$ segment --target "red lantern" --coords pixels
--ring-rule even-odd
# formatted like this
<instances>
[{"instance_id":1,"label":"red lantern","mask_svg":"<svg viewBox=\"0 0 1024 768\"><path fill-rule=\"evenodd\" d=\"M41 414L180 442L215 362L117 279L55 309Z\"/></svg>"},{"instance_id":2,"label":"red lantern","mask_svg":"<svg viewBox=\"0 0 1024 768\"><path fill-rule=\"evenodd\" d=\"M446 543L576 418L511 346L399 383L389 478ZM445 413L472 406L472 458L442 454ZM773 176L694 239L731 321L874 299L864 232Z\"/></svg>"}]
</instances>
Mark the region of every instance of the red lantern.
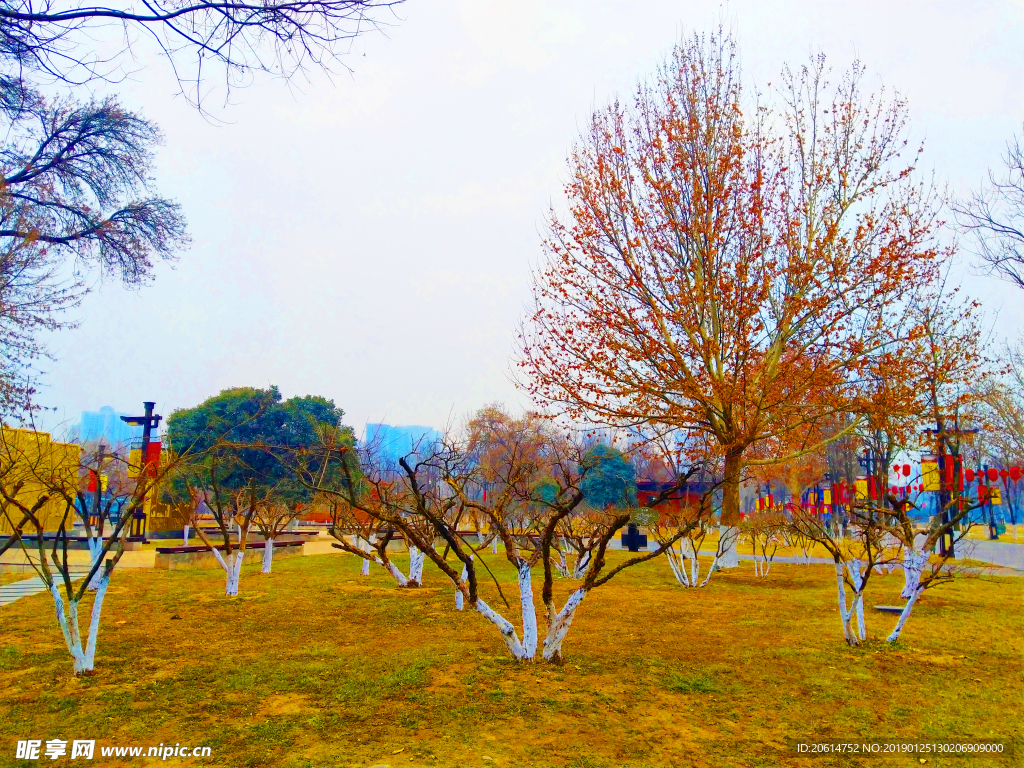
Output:
<instances>
[{"instance_id":1,"label":"red lantern","mask_svg":"<svg viewBox=\"0 0 1024 768\"><path fill-rule=\"evenodd\" d=\"M1020 480L1022 475L1020 467L1015 466L1010 468L1009 473L1010 478L1016 481Z\"/></svg>"},{"instance_id":2,"label":"red lantern","mask_svg":"<svg viewBox=\"0 0 1024 768\"><path fill-rule=\"evenodd\" d=\"M994 482L998 479L999 473L995 468L989 468L987 471L987 477L990 482Z\"/></svg>"},{"instance_id":3,"label":"red lantern","mask_svg":"<svg viewBox=\"0 0 1024 768\"><path fill-rule=\"evenodd\" d=\"M1005 482L1009 474L1007 470L1004 468L999 470L999 477Z\"/></svg>"},{"instance_id":4,"label":"red lantern","mask_svg":"<svg viewBox=\"0 0 1024 768\"><path fill-rule=\"evenodd\" d=\"M974 481L975 477L975 473L973 469L968 468L965 472L966 480L969 483Z\"/></svg>"},{"instance_id":5,"label":"red lantern","mask_svg":"<svg viewBox=\"0 0 1024 768\"><path fill-rule=\"evenodd\" d=\"M911 466L908 464L904 464L902 468L903 472L904 477L909 477L911 473Z\"/></svg>"}]
</instances>

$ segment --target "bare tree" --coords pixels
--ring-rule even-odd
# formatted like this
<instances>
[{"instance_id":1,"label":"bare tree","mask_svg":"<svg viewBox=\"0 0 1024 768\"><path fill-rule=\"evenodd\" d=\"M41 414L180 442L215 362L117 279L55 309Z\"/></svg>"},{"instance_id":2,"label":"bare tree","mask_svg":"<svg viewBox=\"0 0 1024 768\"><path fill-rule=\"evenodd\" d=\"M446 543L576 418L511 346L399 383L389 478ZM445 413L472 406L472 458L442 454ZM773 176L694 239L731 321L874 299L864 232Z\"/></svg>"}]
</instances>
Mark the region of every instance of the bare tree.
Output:
<instances>
[{"instance_id":1,"label":"bare tree","mask_svg":"<svg viewBox=\"0 0 1024 768\"><path fill-rule=\"evenodd\" d=\"M262 560L261 572L265 574L271 573L275 541L302 512L302 506L299 501L282 499L272 488L265 498L258 500L252 522L264 539L264 552Z\"/></svg>"},{"instance_id":2,"label":"bare tree","mask_svg":"<svg viewBox=\"0 0 1024 768\"><path fill-rule=\"evenodd\" d=\"M198 107L204 98L203 86L211 69L222 71L227 91L247 83L254 73L263 72L286 79L313 66L330 71L350 49L353 39L367 30L379 28L383 22L375 14L398 5L403 0L269 0L265 2L200 0L185 4L159 0L148 0L141 9L130 4L89 6L45 0L15 0L0 7L0 61L8 72L25 72L76 85L97 78L112 80L120 78L119 64L132 53L135 40L140 33L153 40L171 64L183 94ZM111 27L120 30L123 41L119 50L108 56L100 55L95 42L97 31Z\"/></svg>"},{"instance_id":3,"label":"bare tree","mask_svg":"<svg viewBox=\"0 0 1024 768\"><path fill-rule=\"evenodd\" d=\"M613 537L630 522L634 510L610 507L593 511L591 535L586 547L591 554L581 583L559 609L554 599L555 546L560 524L583 503L582 485L595 464L586 444L558 434L540 420L491 413L483 425L471 426L463 437L447 437L427 450L397 460L398 467L386 476L353 446L332 441L330 430L323 431L324 443L318 450L297 458L296 467L303 482L319 491L342 498L351 508L391 526L449 578L468 605L496 627L515 659L535 660L540 642L544 661L562 663L562 645L576 612L586 596L625 569L659 556L679 538L671 538L652 550L609 567L606 552ZM504 547L506 558L516 570L522 621L521 635L513 624L482 599L479 588L485 562L459 534L456 524L470 510L486 520ZM541 642L533 589L533 570L543 567L542 601L547 625ZM325 488L319 479L336 476L324 467L324 460L337 465L342 481ZM371 482L356 483L355 469L360 468ZM479 490L485 481L493 491L485 499ZM445 557L452 552L459 563L454 566ZM500 596L505 599L499 583L494 580Z\"/></svg>"},{"instance_id":4,"label":"bare tree","mask_svg":"<svg viewBox=\"0 0 1024 768\"><path fill-rule=\"evenodd\" d=\"M103 602L112 576L125 550L128 524L173 465L167 462L161 467L136 467L137 472L129 473L123 457L112 457L107 492L110 503L91 508L110 523L109 535L90 559L90 567L76 586L75 581L81 577L74 572L68 556L69 536L78 511L76 506L84 501L79 492L82 475L96 470L91 460L80 464L78 446L49 442L49 434L0 429L0 495L4 519L13 532L8 541L15 539L53 599L57 620L72 659L76 675L93 673ZM79 608L90 589L94 593L89 622L84 641L79 623ZM47 530L55 531L48 548L46 537Z\"/></svg>"},{"instance_id":5,"label":"bare tree","mask_svg":"<svg viewBox=\"0 0 1024 768\"><path fill-rule=\"evenodd\" d=\"M954 202L952 206L959 224L963 230L974 236L978 255L985 269L1024 289L1024 149L1021 136L1015 136L1008 143L1001 174L989 170L988 182L966 200Z\"/></svg>"},{"instance_id":6,"label":"bare tree","mask_svg":"<svg viewBox=\"0 0 1024 768\"><path fill-rule=\"evenodd\" d=\"M72 327L63 314L77 306L90 286L90 274L101 280L114 278L133 288L152 278L155 260L173 260L176 251L188 246L189 240L179 205L155 194L150 176L156 147L161 141L160 131L146 119L121 107L115 99L80 104L68 99L50 101L25 88L16 103L2 115L10 121L4 143L0 147L0 310L0 405L6 413L27 410L33 393L31 362L47 353L36 340L36 332Z\"/></svg>"}]
</instances>

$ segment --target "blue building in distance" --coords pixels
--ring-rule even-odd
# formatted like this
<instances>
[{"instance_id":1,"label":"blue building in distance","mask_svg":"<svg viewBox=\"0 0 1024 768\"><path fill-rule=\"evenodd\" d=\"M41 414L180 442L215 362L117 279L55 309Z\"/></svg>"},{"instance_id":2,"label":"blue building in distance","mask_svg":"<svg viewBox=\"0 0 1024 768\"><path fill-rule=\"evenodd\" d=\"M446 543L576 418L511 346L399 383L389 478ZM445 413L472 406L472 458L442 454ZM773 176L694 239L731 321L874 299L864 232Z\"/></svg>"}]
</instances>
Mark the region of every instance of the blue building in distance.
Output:
<instances>
[{"instance_id":1,"label":"blue building in distance","mask_svg":"<svg viewBox=\"0 0 1024 768\"><path fill-rule=\"evenodd\" d=\"M129 446L133 440L141 439L143 430L142 426L132 426L122 421L120 417L125 414L115 411L111 406L103 406L96 412L82 412L79 423L70 428L68 437L69 441L81 444L103 442L115 450L121 447Z\"/></svg>"},{"instance_id":2,"label":"blue building in distance","mask_svg":"<svg viewBox=\"0 0 1024 768\"><path fill-rule=\"evenodd\" d=\"M373 447L386 462L397 464L398 459L417 451L424 452L443 436L440 432L430 427L414 425L396 426L380 423L366 424L364 445Z\"/></svg>"}]
</instances>

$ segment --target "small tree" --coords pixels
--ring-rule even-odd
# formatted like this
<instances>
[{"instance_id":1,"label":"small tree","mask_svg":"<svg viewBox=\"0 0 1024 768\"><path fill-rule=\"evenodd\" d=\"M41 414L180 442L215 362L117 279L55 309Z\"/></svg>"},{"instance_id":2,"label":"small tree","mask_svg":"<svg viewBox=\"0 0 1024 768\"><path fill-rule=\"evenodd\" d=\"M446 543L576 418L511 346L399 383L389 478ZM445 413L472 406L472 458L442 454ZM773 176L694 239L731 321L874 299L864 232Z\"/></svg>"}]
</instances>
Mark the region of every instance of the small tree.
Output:
<instances>
[{"instance_id":1,"label":"small tree","mask_svg":"<svg viewBox=\"0 0 1024 768\"><path fill-rule=\"evenodd\" d=\"M292 469L277 458L277 453L304 449L316 443L319 428L323 425L338 429L343 412L331 401L317 397L296 397L282 403L277 387L267 389L237 388L226 390L193 408L174 411L168 420L168 439L173 450L188 463L176 479L176 495L189 501L194 516L204 509L211 513L218 527L223 547L213 546L200 525L195 530L226 572L226 593L230 596L237 594L240 571L249 534L253 525L260 525L258 512L261 506L269 510L282 503L296 505L312 498L311 491L296 482ZM269 571L273 549L273 535L264 545L264 573ZM265 532L276 533L278 524L288 516L274 513L275 525L263 523ZM233 531L237 531L237 545L231 539Z\"/></svg>"},{"instance_id":2,"label":"small tree","mask_svg":"<svg viewBox=\"0 0 1024 768\"><path fill-rule=\"evenodd\" d=\"M576 612L586 596L625 569L663 554L678 538L670 539L655 549L609 568L606 558L609 541L631 520L632 510L611 507L590 512L591 531L586 547L591 554L582 582L559 609L554 602L555 544L560 524L584 503L583 483L597 463L585 445L562 436L533 416L518 419L493 411L470 423L462 439L448 437L430 453L398 460L400 472L389 475L387 485L370 483L373 488L384 488L389 499L402 499L401 504L380 504L351 481L324 491L342 497L351 507L395 527L451 580L468 604L497 628L512 656L519 660L534 660L538 654L548 663L562 663L562 645ZM479 594L480 568L484 563L458 534L455 523L469 509L484 517L504 546L505 557L516 570L522 621L522 635L507 619L488 605ZM370 479L377 471L350 446L334 446L327 439L324 446L344 474L359 465ZM541 643L533 591L533 570L543 567L542 602L545 608L546 625ZM300 470L308 483L323 473L321 466L308 466ZM445 560L438 541L461 562L461 573ZM484 498L480 490L484 482L493 490ZM484 454L490 457L486 463L479 460Z\"/></svg>"},{"instance_id":3,"label":"small tree","mask_svg":"<svg viewBox=\"0 0 1024 768\"><path fill-rule=\"evenodd\" d=\"M173 468L168 462L160 467L128 467L120 457L113 457L107 488L110 502L99 507L99 512L110 525L110 534L97 554L93 553L89 570L76 586L77 574L73 573L68 557L69 534L78 511L79 489L83 476L95 469L91 462L79 463L77 446L50 442L48 434L34 433L27 439L12 439L12 431L0 430L0 487L4 518L14 531L13 535L54 601L56 617L72 660L75 675L93 673L104 598L112 576L124 552L128 526L135 512L142 509L156 486ZM84 638L79 620L79 610L90 588L94 593L88 626ZM48 529L55 532L48 548L45 536ZM23 537L26 531L35 539L31 546Z\"/></svg>"},{"instance_id":4,"label":"small tree","mask_svg":"<svg viewBox=\"0 0 1024 768\"><path fill-rule=\"evenodd\" d=\"M774 558L780 545L785 542L784 534L787 527L787 522L783 514L775 510L768 509L754 511L747 515L741 522L741 531L750 541L752 548L754 561L755 575L763 578L767 578Z\"/></svg>"}]
</instances>

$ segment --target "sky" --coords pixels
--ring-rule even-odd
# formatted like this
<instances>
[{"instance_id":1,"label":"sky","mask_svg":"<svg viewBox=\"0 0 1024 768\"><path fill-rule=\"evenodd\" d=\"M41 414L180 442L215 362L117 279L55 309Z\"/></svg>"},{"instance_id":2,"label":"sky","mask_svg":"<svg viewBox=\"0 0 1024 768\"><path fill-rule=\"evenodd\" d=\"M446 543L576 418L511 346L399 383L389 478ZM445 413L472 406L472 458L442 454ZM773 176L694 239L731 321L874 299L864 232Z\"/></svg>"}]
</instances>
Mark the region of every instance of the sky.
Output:
<instances>
[{"instance_id":1,"label":"sky","mask_svg":"<svg viewBox=\"0 0 1024 768\"><path fill-rule=\"evenodd\" d=\"M568 152L594 108L631 93L638 79L650 75L681 34L709 29L722 14L738 35L746 87L768 91L786 61L797 66L821 50L838 71L858 57L868 69L868 85L893 89L908 97L914 136L926 142L921 168L961 195L978 186L1024 121L1024 2L739 1L475 0L407 0L386 32L360 37L344 61L353 71L289 82L262 77L204 117L179 97L167 63L141 49L137 73L108 91L161 126L166 137L154 171L158 190L182 205L194 244L174 265L159 265L151 285L131 292L109 282L98 286L76 313L81 325L46 338L55 360L48 362L39 404L55 409L44 418L55 431L103 405L134 413L149 399L164 416L234 386L278 386L285 397L309 394L331 397L358 431L367 421L442 427L493 401L523 409L530 401L512 382L515 331L529 299L530 271L538 263L545 212L560 199ZM1024 309L1018 289L972 272L966 253L953 278L983 302L996 339L1022 334Z\"/></svg>"}]
</instances>

